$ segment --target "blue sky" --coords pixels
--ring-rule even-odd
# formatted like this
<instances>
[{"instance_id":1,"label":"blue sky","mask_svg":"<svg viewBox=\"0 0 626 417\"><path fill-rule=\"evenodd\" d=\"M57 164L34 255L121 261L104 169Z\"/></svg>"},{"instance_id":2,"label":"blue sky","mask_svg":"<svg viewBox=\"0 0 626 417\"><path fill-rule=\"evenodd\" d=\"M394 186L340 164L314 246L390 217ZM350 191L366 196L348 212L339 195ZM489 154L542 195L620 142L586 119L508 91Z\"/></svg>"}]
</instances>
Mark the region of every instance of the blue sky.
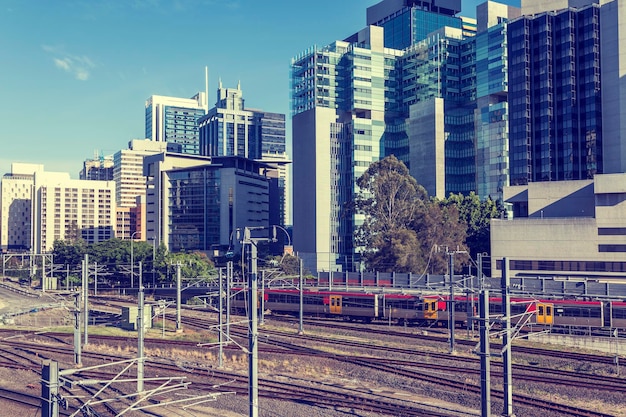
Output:
<instances>
[{"instance_id":1,"label":"blue sky","mask_svg":"<svg viewBox=\"0 0 626 417\"><path fill-rule=\"evenodd\" d=\"M291 58L314 45L325 45L348 36L366 26L366 8L380 0L319 0L313 1L257 0L33 0L1 0L0 10L0 175L10 171L11 161L44 164L46 170L68 172L76 179L84 161L100 152L106 155L126 148L129 140L144 137L144 102L152 94L187 98L205 89L205 65L209 71L209 107L214 106L218 79L227 87L235 87L240 80L246 107L289 114L289 67ZM463 0L463 15L474 16L477 0ZM519 6L519 0L505 0L501 2Z\"/></svg>"}]
</instances>

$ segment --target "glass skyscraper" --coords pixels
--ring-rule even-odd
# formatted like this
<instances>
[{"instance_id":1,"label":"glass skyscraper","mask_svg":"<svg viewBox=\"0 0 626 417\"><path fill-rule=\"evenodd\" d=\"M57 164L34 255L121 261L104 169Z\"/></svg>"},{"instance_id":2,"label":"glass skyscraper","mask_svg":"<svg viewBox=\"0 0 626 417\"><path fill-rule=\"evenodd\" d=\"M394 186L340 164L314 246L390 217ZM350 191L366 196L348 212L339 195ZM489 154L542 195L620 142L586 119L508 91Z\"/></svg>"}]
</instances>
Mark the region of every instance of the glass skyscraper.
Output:
<instances>
[{"instance_id":1,"label":"glass skyscraper","mask_svg":"<svg viewBox=\"0 0 626 417\"><path fill-rule=\"evenodd\" d=\"M199 121L207 112L206 93L200 92L189 99L153 95L145 103L145 132L146 138L157 141L180 144L183 153L196 155L200 154L199 133Z\"/></svg>"},{"instance_id":2,"label":"glass skyscraper","mask_svg":"<svg viewBox=\"0 0 626 417\"><path fill-rule=\"evenodd\" d=\"M292 60L291 73L292 124L293 130L293 164L294 247L311 270L355 269L355 253L354 230L364 220L349 207L356 192L356 181L372 163L380 159L384 152L385 108L388 75L394 68L394 54L401 52L383 48L383 28L371 26L342 41L337 41L323 48L311 48Z\"/></svg>"},{"instance_id":3,"label":"glass skyscraper","mask_svg":"<svg viewBox=\"0 0 626 417\"><path fill-rule=\"evenodd\" d=\"M538 181L549 181L591 179L597 173L603 173L603 135L602 126L600 6L593 4L580 9L573 8L518 18L509 24L508 37L509 68L510 144L511 185L520 185Z\"/></svg>"},{"instance_id":4,"label":"glass skyscraper","mask_svg":"<svg viewBox=\"0 0 626 417\"><path fill-rule=\"evenodd\" d=\"M208 111L207 115L202 117L199 121L200 154L204 156L237 156L270 163L278 167L278 176L276 180L281 193L280 213L274 223L283 226L291 224L289 200L290 202L289 177L287 166L290 162L286 155L285 114L252 109L246 109L240 83L234 88L224 88L220 80L217 92L216 105Z\"/></svg>"},{"instance_id":5,"label":"glass skyscraper","mask_svg":"<svg viewBox=\"0 0 626 417\"><path fill-rule=\"evenodd\" d=\"M438 1L434 0L385 0L367 9L367 25L376 25L384 28L384 43L385 47L396 49L405 49L424 39L432 32L443 27L448 27L460 29L464 27L462 19L456 15L461 11L461 0Z\"/></svg>"},{"instance_id":6,"label":"glass skyscraper","mask_svg":"<svg viewBox=\"0 0 626 417\"><path fill-rule=\"evenodd\" d=\"M310 270L356 270L359 250L354 241L354 233L363 220L349 208L357 191L356 181L373 162L392 154L405 163L411 173L432 197L446 198L450 193L468 193L476 190L479 178L485 185L480 196L498 198L506 181L506 127L507 119L506 92L506 38L503 26L512 10L506 5L502 11L496 7L484 12L477 27L454 16L460 8L460 1L435 2L431 1L386 0L368 9L368 23L375 24L350 37L321 48L311 48L292 60L291 88L294 161L294 247ZM477 140L482 141L482 156L500 170L496 174L476 172ZM476 122L477 114L489 120L498 120L499 125L492 130ZM485 32L479 44L473 35L477 30ZM486 30L499 24L499 29Z\"/></svg>"}]
</instances>

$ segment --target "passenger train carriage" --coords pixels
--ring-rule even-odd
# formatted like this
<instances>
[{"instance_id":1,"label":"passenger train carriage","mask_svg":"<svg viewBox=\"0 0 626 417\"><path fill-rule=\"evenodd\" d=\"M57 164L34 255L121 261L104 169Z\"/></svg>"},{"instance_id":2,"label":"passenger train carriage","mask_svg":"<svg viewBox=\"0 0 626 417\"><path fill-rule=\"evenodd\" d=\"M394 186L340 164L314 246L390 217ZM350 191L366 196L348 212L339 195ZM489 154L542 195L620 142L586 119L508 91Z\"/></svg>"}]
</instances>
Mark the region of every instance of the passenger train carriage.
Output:
<instances>
[{"instance_id":1,"label":"passenger train carriage","mask_svg":"<svg viewBox=\"0 0 626 417\"><path fill-rule=\"evenodd\" d=\"M303 312L306 316L329 317L339 317L349 320L368 322L375 320L383 320L401 323L415 323L431 325L446 325L449 317L449 295L439 295L352 292L346 291L328 291L313 289L303 291ZM626 329L626 302L609 301L554 300L511 297L511 322L556 327L615 328ZM296 289L280 289L273 288L259 291L258 305L271 313L298 316L300 309L300 292ZM455 325L467 326L469 317L478 316L478 297L454 296ZM233 309L246 313L248 292L244 290L236 289L231 305ZM488 300L490 316L502 315L502 298L492 297Z\"/></svg>"}]
</instances>

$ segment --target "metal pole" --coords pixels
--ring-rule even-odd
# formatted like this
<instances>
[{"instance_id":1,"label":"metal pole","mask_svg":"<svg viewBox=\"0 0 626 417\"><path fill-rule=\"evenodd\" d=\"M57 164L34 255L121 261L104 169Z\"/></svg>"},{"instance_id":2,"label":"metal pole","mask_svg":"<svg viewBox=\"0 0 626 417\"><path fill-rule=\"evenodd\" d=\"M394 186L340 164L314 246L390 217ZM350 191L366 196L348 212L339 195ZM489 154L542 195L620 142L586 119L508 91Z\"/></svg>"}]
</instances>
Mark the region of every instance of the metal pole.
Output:
<instances>
[{"instance_id":1,"label":"metal pole","mask_svg":"<svg viewBox=\"0 0 626 417\"><path fill-rule=\"evenodd\" d=\"M45 259L45 255L42 255L42 280L41 278L42 293L45 293L47 280L46 279Z\"/></svg>"},{"instance_id":2,"label":"metal pole","mask_svg":"<svg viewBox=\"0 0 626 417\"><path fill-rule=\"evenodd\" d=\"M138 297L138 311L137 320L138 342L138 351L137 374L137 392L141 394L144 390L144 314L144 290L140 280L139 284ZM139 275L141 278L141 261L139 264Z\"/></svg>"},{"instance_id":3,"label":"metal pole","mask_svg":"<svg viewBox=\"0 0 626 417\"><path fill-rule=\"evenodd\" d=\"M260 313L259 324L262 325L264 324L264 312L265 284L265 270L261 270L261 290L260 309Z\"/></svg>"},{"instance_id":4,"label":"metal pole","mask_svg":"<svg viewBox=\"0 0 626 417\"><path fill-rule=\"evenodd\" d=\"M249 275L249 281L248 285L249 295L249 311L250 317L249 326L249 417L258 417L258 351L257 340L258 336L257 319L258 300L257 287L257 249L254 243L248 237L247 241L248 245ZM246 235L250 232L246 229Z\"/></svg>"},{"instance_id":5,"label":"metal pole","mask_svg":"<svg viewBox=\"0 0 626 417\"><path fill-rule=\"evenodd\" d=\"M68 263L66 266L66 290L69 291L69 276L70 266Z\"/></svg>"},{"instance_id":6,"label":"metal pole","mask_svg":"<svg viewBox=\"0 0 626 417\"><path fill-rule=\"evenodd\" d=\"M218 342L219 346L218 367L221 369L223 366L223 331L222 322L223 324L223 270L221 267L219 270L219 302L218 325Z\"/></svg>"},{"instance_id":7,"label":"metal pole","mask_svg":"<svg viewBox=\"0 0 626 417\"><path fill-rule=\"evenodd\" d=\"M299 318L299 334L302 335L304 334L303 323L303 261L304 260L300 259L299 264L299 293L300 297Z\"/></svg>"},{"instance_id":8,"label":"metal pole","mask_svg":"<svg viewBox=\"0 0 626 417\"><path fill-rule=\"evenodd\" d=\"M131 269L130 278L130 288L133 288L134 280L134 255L133 251L134 235L137 232L133 232L133 234L131 234L131 266L130 271Z\"/></svg>"},{"instance_id":9,"label":"metal pole","mask_svg":"<svg viewBox=\"0 0 626 417\"><path fill-rule=\"evenodd\" d=\"M97 275L98 269L97 262L95 262L94 265L94 296L97 296Z\"/></svg>"},{"instance_id":10,"label":"metal pole","mask_svg":"<svg viewBox=\"0 0 626 417\"><path fill-rule=\"evenodd\" d=\"M155 280L155 263L156 255L155 257L156 247L156 237L154 237L153 240L153 249L152 268L152 280L153 296L155 293L155 285L156 287Z\"/></svg>"},{"instance_id":11,"label":"metal pole","mask_svg":"<svg viewBox=\"0 0 626 417\"><path fill-rule=\"evenodd\" d=\"M450 353L455 353L455 313L454 290L454 252L449 252L449 268L449 292L450 290L449 299L449 331Z\"/></svg>"},{"instance_id":12,"label":"metal pole","mask_svg":"<svg viewBox=\"0 0 626 417\"><path fill-rule=\"evenodd\" d=\"M59 396L59 375L58 362L49 360L43 362L41 387L42 391L41 402L41 417L59 417L59 406L58 402Z\"/></svg>"},{"instance_id":13,"label":"metal pole","mask_svg":"<svg viewBox=\"0 0 626 417\"><path fill-rule=\"evenodd\" d=\"M490 395L490 391L491 387L490 382L490 358L489 335L489 290L482 290L480 293L480 299L479 303L480 315L479 327L480 339L480 352L479 350L481 369L481 417L490 417L491 400Z\"/></svg>"},{"instance_id":14,"label":"metal pole","mask_svg":"<svg viewBox=\"0 0 626 417\"><path fill-rule=\"evenodd\" d=\"M88 256L86 253L85 256L83 266L83 301L83 310L84 320L83 324L84 328L84 339L83 341L84 345L88 345L88 326L89 316L88 293Z\"/></svg>"},{"instance_id":15,"label":"metal pole","mask_svg":"<svg viewBox=\"0 0 626 417\"><path fill-rule=\"evenodd\" d=\"M616 375L619 376L620 374L619 354L619 336L618 329L617 327L614 331L615 340L616 344L616 354L615 359L616 371Z\"/></svg>"},{"instance_id":16,"label":"metal pole","mask_svg":"<svg viewBox=\"0 0 626 417\"><path fill-rule=\"evenodd\" d=\"M483 276L482 255L483 254L479 253L477 255L477 259L478 271L477 275L479 287L481 290L484 289L483 280Z\"/></svg>"},{"instance_id":17,"label":"metal pole","mask_svg":"<svg viewBox=\"0 0 626 417\"><path fill-rule=\"evenodd\" d=\"M503 350L502 354L503 362L503 382L504 400L502 416L513 417L513 408L512 391L513 387L512 376L511 337L511 323L510 292L510 278L508 274L509 265L506 256L502 261L502 276L501 281L502 299L503 325Z\"/></svg>"},{"instance_id":18,"label":"metal pole","mask_svg":"<svg viewBox=\"0 0 626 417\"><path fill-rule=\"evenodd\" d=\"M81 339L80 324L81 312L80 299L81 301L80 293L77 292L73 295L75 296L74 323L74 363L77 365L82 365L81 350Z\"/></svg>"},{"instance_id":19,"label":"metal pole","mask_svg":"<svg viewBox=\"0 0 626 417\"><path fill-rule=\"evenodd\" d=\"M177 261L177 295L176 318L176 332L182 331L181 312L181 263Z\"/></svg>"},{"instance_id":20,"label":"metal pole","mask_svg":"<svg viewBox=\"0 0 626 417\"><path fill-rule=\"evenodd\" d=\"M227 262L226 286L226 331L227 339L231 338L230 337L230 300L231 296L230 291L234 266L232 261Z\"/></svg>"},{"instance_id":21,"label":"metal pole","mask_svg":"<svg viewBox=\"0 0 626 417\"><path fill-rule=\"evenodd\" d=\"M166 320L165 314L166 310L166 306L165 302L163 302L162 311L162 338L166 337L165 336L165 332Z\"/></svg>"}]
</instances>

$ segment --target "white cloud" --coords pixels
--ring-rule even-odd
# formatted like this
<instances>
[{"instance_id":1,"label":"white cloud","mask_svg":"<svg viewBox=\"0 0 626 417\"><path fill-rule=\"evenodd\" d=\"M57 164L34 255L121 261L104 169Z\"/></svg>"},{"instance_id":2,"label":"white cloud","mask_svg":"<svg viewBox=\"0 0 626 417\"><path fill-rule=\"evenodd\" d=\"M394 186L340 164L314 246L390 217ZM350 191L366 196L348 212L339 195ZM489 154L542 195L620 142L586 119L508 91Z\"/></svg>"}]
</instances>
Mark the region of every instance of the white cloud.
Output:
<instances>
[{"instance_id":1,"label":"white cloud","mask_svg":"<svg viewBox=\"0 0 626 417\"><path fill-rule=\"evenodd\" d=\"M57 68L59 68L69 72L70 70L71 72L70 61L69 63L67 59L63 59L53 58L54 62Z\"/></svg>"},{"instance_id":2,"label":"white cloud","mask_svg":"<svg viewBox=\"0 0 626 417\"><path fill-rule=\"evenodd\" d=\"M90 77L90 70L96 67L96 66L90 58L86 56L78 56L70 54L64 51L62 47L57 47L43 44L42 49L53 56L54 65L58 68L73 75L77 80L84 81L88 80Z\"/></svg>"}]
</instances>

